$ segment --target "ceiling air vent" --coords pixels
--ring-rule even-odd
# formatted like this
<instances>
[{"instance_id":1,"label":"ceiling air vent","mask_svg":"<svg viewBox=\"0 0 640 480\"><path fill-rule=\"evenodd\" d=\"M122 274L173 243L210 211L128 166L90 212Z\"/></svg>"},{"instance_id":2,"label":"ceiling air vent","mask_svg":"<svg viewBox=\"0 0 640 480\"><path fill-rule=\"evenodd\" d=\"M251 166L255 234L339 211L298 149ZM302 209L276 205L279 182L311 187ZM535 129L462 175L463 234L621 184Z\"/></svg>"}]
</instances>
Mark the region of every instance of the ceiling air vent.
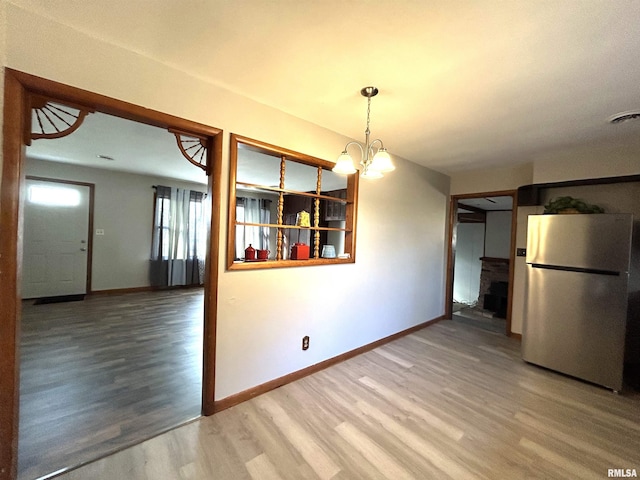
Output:
<instances>
[{"instance_id":1,"label":"ceiling air vent","mask_svg":"<svg viewBox=\"0 0 640 480\"><path fill-rule=\"evenodd\" d=\"M609 122L612 124L616 124L631 120L640 120L640 111L631 111L617 114L609 118Z\"/></svg>"}]
</instances>

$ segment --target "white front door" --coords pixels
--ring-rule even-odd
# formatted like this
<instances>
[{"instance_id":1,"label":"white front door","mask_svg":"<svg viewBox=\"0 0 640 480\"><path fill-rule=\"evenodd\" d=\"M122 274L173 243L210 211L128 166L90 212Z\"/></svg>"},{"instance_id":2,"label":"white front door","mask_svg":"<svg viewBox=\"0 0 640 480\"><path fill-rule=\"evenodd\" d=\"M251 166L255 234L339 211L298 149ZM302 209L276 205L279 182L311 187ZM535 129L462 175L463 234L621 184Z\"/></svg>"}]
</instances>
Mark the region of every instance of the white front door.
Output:
<instances>
[{"instance_id":1,"label":"white front door","mask_svg":"<svg viewBox=\"0 0 640 480\"><path fill-rule=\"evenodd\" d=\"M90 187L86 186L38 180L27 179L24 218L22 299L85 294L87 283L89 224L89 211Z\"/></svg>"}]
</instances>

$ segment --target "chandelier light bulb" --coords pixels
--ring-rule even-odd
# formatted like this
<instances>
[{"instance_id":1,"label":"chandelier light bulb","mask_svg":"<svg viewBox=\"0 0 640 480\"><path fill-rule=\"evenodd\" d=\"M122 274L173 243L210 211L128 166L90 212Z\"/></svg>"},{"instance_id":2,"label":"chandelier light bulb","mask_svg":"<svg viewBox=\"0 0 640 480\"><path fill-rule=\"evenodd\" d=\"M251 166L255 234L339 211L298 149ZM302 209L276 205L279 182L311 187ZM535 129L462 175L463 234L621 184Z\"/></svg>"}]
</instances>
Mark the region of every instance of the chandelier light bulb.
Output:
<instances>
[{"instance_id":1,"label":"chandelier light bulb","mask_svg":"<svg viewBox=\"0 0 640 480\"><path fill-rule=\"evenodd\" d=\"M338 158L336 162L334 169L333 167L333 172L341 174L352 174L357 171L354 166L352 157L344 150Z\"/></svg>"},{"instance_id":2,"label":"chandelier light bulb","mask_svg":"<svg viewBox=\"0 0 640 480\"><path fill-rule=\"evenodd\" d=\"M390 156L385 148L380 148L373 158L370 168L371 168L383 173L389 172L395 170L395 166L393 164Z\"/></svg>"}]
</instances>

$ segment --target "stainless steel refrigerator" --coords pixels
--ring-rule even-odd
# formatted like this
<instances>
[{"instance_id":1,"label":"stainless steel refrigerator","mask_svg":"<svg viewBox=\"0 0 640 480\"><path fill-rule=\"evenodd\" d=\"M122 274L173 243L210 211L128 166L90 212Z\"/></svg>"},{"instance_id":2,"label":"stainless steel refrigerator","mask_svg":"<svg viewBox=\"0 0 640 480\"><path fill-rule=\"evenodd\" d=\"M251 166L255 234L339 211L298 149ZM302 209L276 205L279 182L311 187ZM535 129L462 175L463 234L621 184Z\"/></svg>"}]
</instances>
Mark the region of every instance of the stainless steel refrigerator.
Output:
<instances>
[{"instance_id":1,"label":"stainless steel refrigerator","mask_svg":"<svg viewBox=\"0 0 640 480\"><path fill-rule=\"evenodd\" d=\"M623 383L625 336L627 320L630 259L632 242L633 218L631 214L575 214L571 215L530 215L528 221L526 260L527 268L522 346L522 356L525 361L620 391Z\"/></svg>"}]
</instances>

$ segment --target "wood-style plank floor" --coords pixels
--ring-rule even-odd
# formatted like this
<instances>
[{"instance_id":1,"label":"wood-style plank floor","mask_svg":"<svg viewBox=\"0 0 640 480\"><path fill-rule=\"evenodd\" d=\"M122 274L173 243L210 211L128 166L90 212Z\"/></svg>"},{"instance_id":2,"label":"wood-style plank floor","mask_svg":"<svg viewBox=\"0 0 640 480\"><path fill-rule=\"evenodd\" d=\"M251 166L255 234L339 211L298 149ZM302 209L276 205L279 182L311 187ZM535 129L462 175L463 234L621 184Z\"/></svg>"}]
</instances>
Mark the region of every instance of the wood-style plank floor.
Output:
<instances>
[{"instance_id":1,"label":"wood-style plank floor","mask_svg":"<svg viewBox=\"0 0 640 480\"><path fill-rule=\"evenodd\" d=\"M185 289L169 291L89 296L83 301L41 305L33 305L33 301L24 301L22 317L19 446L19 480L34 479L70 466L77 466L151 437L199 416L201 407L203 311L203 289Z\"/></svg>"},{"instance_id":2,"label":"wood-style plank floor","mask_svg":"<svg viewBox=\"0 0 640 480\"><path fill-rule=\"evenodd\" d=\"M640 395L632 390L616 395L607 390L527 364L520 359L519 341L451 321L444 321L352 359L206 418L200 419L62 476L64 480L102 479L107 480L292 479L352 480L391 479L605 479L610 468L640 468Z\"/></svg>"}]
</instances>

